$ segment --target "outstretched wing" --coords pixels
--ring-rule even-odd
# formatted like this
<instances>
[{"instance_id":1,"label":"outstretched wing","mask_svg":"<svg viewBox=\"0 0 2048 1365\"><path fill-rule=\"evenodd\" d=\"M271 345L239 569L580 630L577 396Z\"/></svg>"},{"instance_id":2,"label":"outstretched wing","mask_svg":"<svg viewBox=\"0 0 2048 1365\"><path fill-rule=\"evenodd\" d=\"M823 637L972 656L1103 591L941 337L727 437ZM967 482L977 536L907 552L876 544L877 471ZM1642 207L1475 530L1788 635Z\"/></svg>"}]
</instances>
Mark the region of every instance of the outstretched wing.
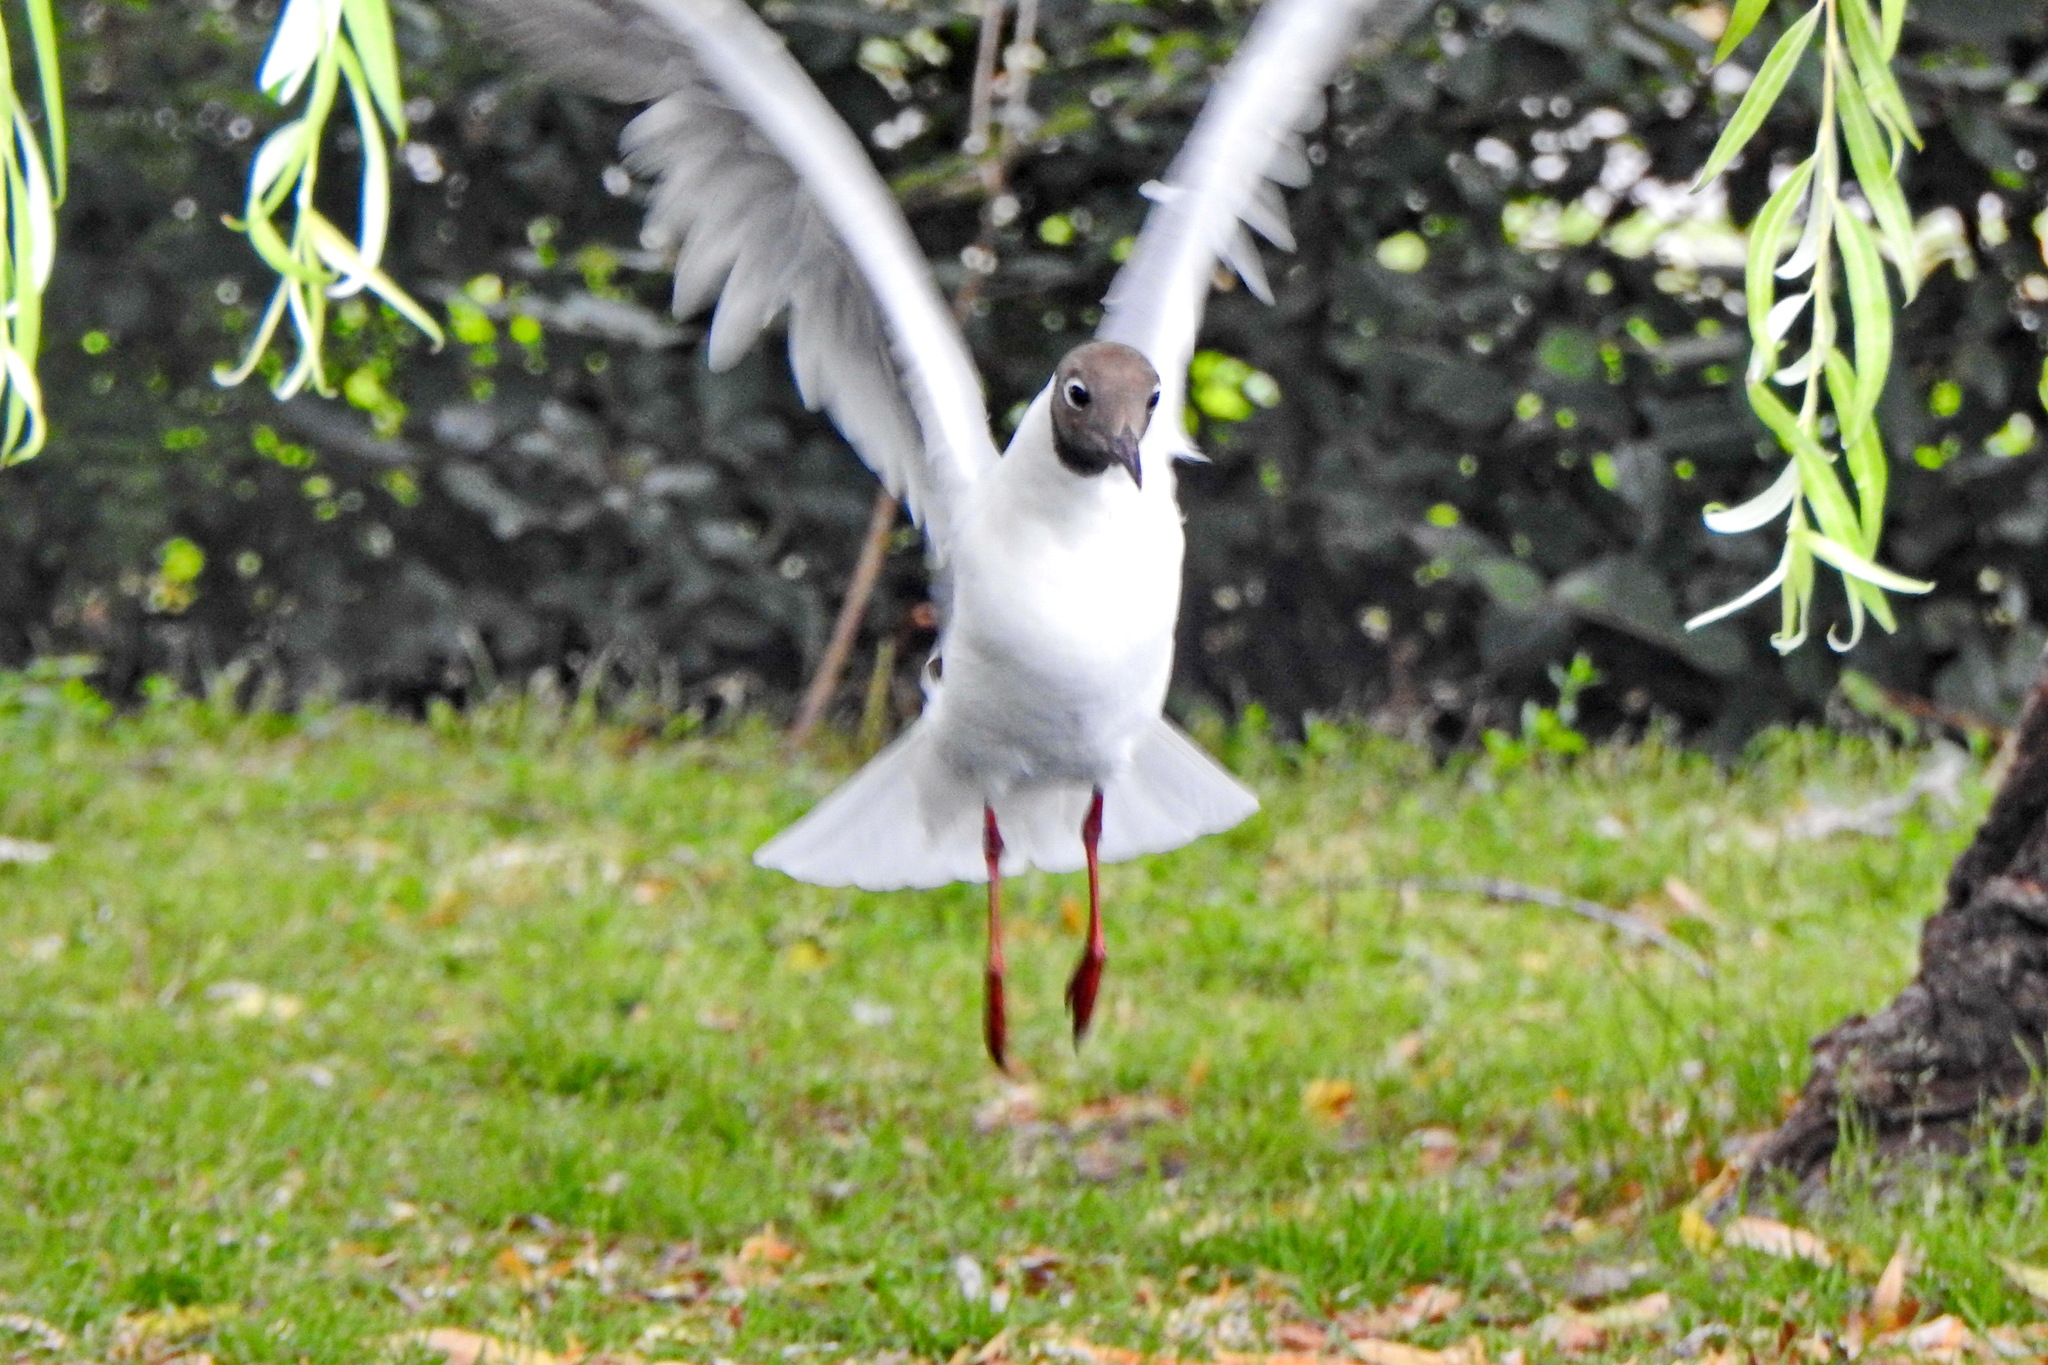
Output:
<instances>
[{"instance_id":1,"label":"outstretched wing","mask_svg":"<svg viewBox=\"0 0 2048 1365\"><path fill-rule=\"evenodd\" d=\"M1098 337L1132 346L1148 356L1161 376L1162 395L1152 429L1181 433L1186 377L1217 262L1231 267L1253 294L1269 304L1273 299L1253 233L1284 250L1294 247L1281 189L1306 184L1310 171L1300 132L1322 116L1321 93L1350 54L1362 21L1388 0L1267 0L1162 183L1147 184L1143 192L1155 202L1133 252L1111 285Z\"/></svg>"},{"instance_id":2,"label":"outstretched wing","mask_svg":"<svg viewBox=\"0 0 2048 1365\"><path fill-rule=\"evenodd\" d=\"M855 450L925 528L935 555L943 560L960 493L999 457L989 434L984 394L966 345L893 198L859 143L774 34L741 0L471 0L518 49L549 74L610 99L654 102L630 124L621 140L628 168L655 182L644 235L651 246L677 249L674 308L686 316L717 300L707 345L712 367L734 364L773 320L787 309L790 363L805 403L824 409Z\"/></svg>"}]
</instances>

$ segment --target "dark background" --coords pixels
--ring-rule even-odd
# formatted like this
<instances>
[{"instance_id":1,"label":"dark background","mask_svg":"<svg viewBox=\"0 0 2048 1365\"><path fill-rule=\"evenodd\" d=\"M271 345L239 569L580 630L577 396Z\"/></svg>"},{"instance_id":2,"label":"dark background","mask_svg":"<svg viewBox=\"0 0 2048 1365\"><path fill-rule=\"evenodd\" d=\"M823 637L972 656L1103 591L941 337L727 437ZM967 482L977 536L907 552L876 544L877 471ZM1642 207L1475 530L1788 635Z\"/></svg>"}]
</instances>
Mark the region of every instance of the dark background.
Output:
<instances>
[{"instance_id":1,"label":"dark background","mask_svg":"<svg viewBox=\"0 0 2048 1365\"><path fill-rule=\"evenodd\" d=\"M1768 646L1775 605L1689 637L1677 623L1761 578L1779 551L1775 536L1714 537L1697 514L1761 488L1777 460L1742 400L1738 269L1695 270L1592 243L1525 251L1504 240L1502 210L1520 200L1574 201L1612 167L1616 224L1633 214L1626 142L1656 179L1683 186L1734 104L1700 75L1707 44L1679 6L1576 0L1506 3L1437 4L1389 55L1343 82L1316 142L1317 179L1292 200L1300 251L1269 255L1278 308L1227 291L1212 301L1204 343L1278 379L1278 405L1202 426L1212 463L1183 474L1191 547L1175 705L1364 714L1450 740L1554 693L1545 668L1586 650L1606 678L1583 702L1593 727L1628 729L1661 715L1722 746L1769 722L1820 714L1844 665L1959 712L1994 718L2012 707L2048 638L2048 464L1984 446L2015 412L2038 414L2044 263L2034 229L2048 144L2048 4L1918 0L1902 80L1929 142L1904 171L1915 211L1959 210L1971 268L1941 267L1905 316L1883 421L1895 468L1887 562L1940 585L1843 660L1818 639L1783 661ZM56 436L42 458L0 476L0 664L76 654L117 694L153 675L278 702L316 692L411 706L503 685L558 687L662 711L787 708L822 645L868 515L872 484L827 425L798 406L775 341L722 377L701 364L702 321L669 322L664 268L638 251L636 197L604 186L625 111L542 87L513 68L453 3L396 2L419 146L399 167L390 272L436 305L488 274L505 288L490 329L477 309L441 355L377 310L343 310L330 368L351 399L274 402L259 384L223 391L210 369L237 355L272 283L219 215L238 209L247 157L281 116L250 89L275 11L269 0L99 0L67 7L75 166L43 369ZM1037 139L1014 169L1020 213L995 235L998 265L967 328L998 420L1037 389L1060 352L1083 336L1144 206L1134 187L1162 172L1248 17L1242 4L1044 2ZM950 5L809 0L765 7L833 101L863 134L915 107L928 127L902 147L876 151L948 291L983 223L984 195L959 152L977 30ZM901 533L838 713L856 713L880 639L915 664L922 561ZM1813 90L1797 87L1728 184L1738 222L1760 205L1771 161L1805 154ZM326 187L331 215L350 223L352 159L339 120ZM1427 243L1420 271L1386 269L1377 248L1398 232ZM1979 233L1985 195L2003 204L2005 241ZM1840 616L1838 588L1822 586L1822 625Z\"/></svg>"}]
</instances>

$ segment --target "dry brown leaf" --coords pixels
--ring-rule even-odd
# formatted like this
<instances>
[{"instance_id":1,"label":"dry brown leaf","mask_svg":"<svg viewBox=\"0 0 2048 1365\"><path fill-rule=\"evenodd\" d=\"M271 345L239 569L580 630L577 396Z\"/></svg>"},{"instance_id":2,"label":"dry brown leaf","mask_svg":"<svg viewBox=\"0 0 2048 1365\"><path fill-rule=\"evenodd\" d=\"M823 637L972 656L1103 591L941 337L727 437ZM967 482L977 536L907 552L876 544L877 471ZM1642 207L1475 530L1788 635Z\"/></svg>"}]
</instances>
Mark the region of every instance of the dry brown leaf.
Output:
<instances>
[{"instance_id":1,"label":"dry brown leaf","mask_svg":"<svg viewBox=\"0 0 2048 1365\"><path fill-rule=\"evenodd\" d=\"M1872 1331L1880 1335L1899 1329L1912 1319L1914 1309L1908 1307L1904 1294L1906 1279L1912 1268L1913 1252L1910 1234L1902 1234L1873 1291L1870 1313Z\"/></svg>"},{"instance_id":2,"label":"dry brown leaf","mask_svg":"<svg viewBox=\"0 0 2048 1365\"><path fill-rule=\"evenodd\" d=\"M742 1016L735 1012L713 1006L707 1006L699 1011L696 1020L699 1027L716 1032L730 1033L738 1031L744 1023Z\"/></svg>"},{"instance_id":3,"label":"dry brown leaf","mask_svg":"<svg viewBox=\"0 0 2048 1365\"><path fill-rule=\"evenodd\" d=\"M1994 1257L1994 1261L2013 1282L2038 1301L2048 1305L2048 1268L2026 1264L2004 1258Z\"/></svg>"},{"instance_id":4,"label":"dry brown leaf","mask_svg":"<svg viewBox=\"0 0 2048 1365\"><path fill-rule=\"evenodd\" d=\"M1456 1165L1461 1149L1460 1137L1451 1129L1439 1126L1420 1128L1410 1135L1410 1142L1418 1148L1418 1163L1423 1175L1441 1175Z\"/></svg>"},{"instance_id":5,"label":"dry brown leaf","mask_svg":"<svg viewBox=\"0 0 2048 1365\"><path fill-rule=\"evenodd\" d=\"M1989 1350L1960 1319L1951 1314L1945 1314L1928 1322L1877 1337L1869 1345L1872 1352L1901 1349L1915 1357L1944 1363L1959 1361L1968 1352Z\"/></svg>"},{"instance_id":6,"label":"dry brown leaf","mask_svg":"<svg viewBox=\"0 0 2048 1365\"><path fill-rule=\"evenodd\" d=\"M787 1265L798 1256L797 1248L780 1238L773 1223L765 1224L761 1231L743 1241L737 1255L742 1263L762 1263L774 1265Z\"/></svg>"},{"instance_id":7,"label":"dry brown leaf","mask_svg":"<svg viewBox=\"0 0 2048 1365\"><path fill-rule=\"evenodd\" d=\"M2037 1356L2041 1353L2038 1348L2030 1344L2024 1330L2007 1325L1988 1328L1984 1335L1990 1345L1999 1357L2009 1359Z\"/></svg>"},{"instance_id":8,"label":"dry brown leaf","mask_svg":"<svg viewBox=\"0 0 2048 1365\"><path fill-rule=\"evenodd\" d=\"M1442 1321L1463 1306L1464 1296L1459 1290L1436 1284L1424 1284L1406 1289L1382 1309L1370 1311L1355 1310L1337 1315L1336 1323L1347 1337L1395 1337L1408 1335L1422 1326Z\"/></svg>"},{"instance_id":9,"label":"dry brown leaf","mask_svg":"<svg viewBox=\"0 0 2048 1365\"><path fill-rule=\"evenodd\" d=\"M1601 1348L1614 1336L1629 1334L1651 1327L1669 1318L1673 1305L1669 1293L1658 1291L1592 1313L1563 1308L1542 1318L1536 1324L1537 1337L1563 1354L1577 1354Z\"/></svg>"},{"instance_id":10,"label":"dry brown leaf","mask_svg":"<svg viewBox=\"0 0 2048 1365\"><path fill-rule=\"evenodd\" d=\"M1617 1331L1626 1331L1652 1325L1669 1317L1674 1306L1670 1295L1662 1291L1655 1291L1636 1299L1602 1309L1592 1315L1606 1328Z\"/></svg>"},{"instance_id":11,"label":"dry brown leaf","mask_svg":"<svg viewBox=\"0 0 2048 1365\"><path fill-rule=\"evenodd\" d=\"M1446 1353L1405 1343L1377 1338L1352 1339L1350 1345L1352 1354L1366 1365L1447 1365Z\"/></svg>"},{"instance_id":12,"label":"dry brown leaf","mask_svg":"<svg viewBox=\"0 0 2048 1365\"><path fill-rule=\"evenodd\" d=\"M1779 1259L1804 1260L1819 1266L1832 1266L1837 1258L1825 1241L1810 1231L1772 1219L1748 1215L1732 1219L1720 1232L1720 1239L1725 1245L1759 1252Z\"/></svg>"},{"instance_id":13,"label":"dry brown leaf","mask_svg":"<svg viewBox=\"0 0 2048 1365\"><path fill-rule=\"evenodd\" d=\"M1348 1115L1356 1098L1355 1086L1349 1081L1330 1079L1313 1079L1304 1086L1301 1098L1301 1107L1304 1114L1314 1121L1332 1125L1340 1124Z\"/></svg>"},{"instance_id":14,"label":"dry brown leaf","mask_svg":"<svg viewBox=\"0 0 2048 1365\"><path fill-rule=\"evenodd\" d=\"M501 1338L458 1328L436 1328L400 1334L390 1339L395 1345L416 1347L443 1356L450 1365L564 1365L564 1359L540 1347L507 1341Z\"/></svg>"},{"instance_id":15,"label":"dry brown leaf","mask_svg":"<svg viewBox=\"0 0 2048 1365\"><path fill-rule=\"evenodd\" d=\"M1330 1346L1330 1330L1318 1323L1295 1321L1281 1324L1273 1333L1274 1342L1285 1351L1292 1352L1317 1353Z\"/></svg>"},{"instance_id":16,"label":"dry brown leaf","mask_svg":"<svg viewBox=\"0 0 2048 1365\"><path fill-rule=\"evenodd\" d=\"M1549 1314L1538 1320L1535 1327L1538 1340L1561 1354L1569 1355L1580 1354L1601 1348L1607 1342L1608 1332L1594 1315L1567 1309Z\"/></svg>"},{"instance_id":17,"label":"dry brown leaf","mask_svg":"<svg viewBox=\"0 0 2048 1365\"><path fill-rule=\"evenodd\" d=\"M1028 1084L1007 1084L998 1096L977 1108L972 1119L973 1130L985 1135L1038 1122L1042 1111L1039 1087Z\"/></svg>"},{"instance_id":18,"label":"dry brown leaf","mask_svg":"<svg viewBox=\"0 0 2048 1365\"><path fill-rule=\"evenodd\" d=\"M1722 926L1721 918L1708 900L1698 891L1685 881L1674 875L1666 878L1663 884L1663 890L1667 898L1681 913L1717 928Z\"/></svg>"},{"instance_id":19,"label":"dry brown leaf","mask_svg":"<svg viewBox=\"0 0 2048 1365\"><path fill-rule=\"evenodd\" d=\"M534 1267L516 1247L506 1246L492 1260L493 1269L523 1288L531 1286L535 1279Z\"/></svg>"}]
</instances>

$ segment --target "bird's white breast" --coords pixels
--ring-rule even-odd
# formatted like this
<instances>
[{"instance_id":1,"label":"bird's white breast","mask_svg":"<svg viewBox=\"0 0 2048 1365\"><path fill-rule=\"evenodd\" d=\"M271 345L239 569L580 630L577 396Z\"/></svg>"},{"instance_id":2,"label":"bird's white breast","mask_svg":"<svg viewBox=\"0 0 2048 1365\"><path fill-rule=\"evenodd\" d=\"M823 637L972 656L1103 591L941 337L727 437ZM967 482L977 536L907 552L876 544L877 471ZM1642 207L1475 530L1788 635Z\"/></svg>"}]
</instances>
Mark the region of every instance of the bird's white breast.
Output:
<instances>
[{"instance_id":1,"label":"bird's white breast","mask_svg":"<svg viewBox=\"0 0 2048 1365\"><path fill-rule=\"evenodd\" d=\"M977 488L955 552L952 610L944 646L944 681L933 714L950 759L987 790L1040 781L1105 782L1121 769L1144 726L1158 716L1171 668L1184 541L1169 470L1161 468L1142 491L1121 468L1093 477L1074 476L1057 462L1037 404L999 468Z\"/></svg>"}]
</instances>

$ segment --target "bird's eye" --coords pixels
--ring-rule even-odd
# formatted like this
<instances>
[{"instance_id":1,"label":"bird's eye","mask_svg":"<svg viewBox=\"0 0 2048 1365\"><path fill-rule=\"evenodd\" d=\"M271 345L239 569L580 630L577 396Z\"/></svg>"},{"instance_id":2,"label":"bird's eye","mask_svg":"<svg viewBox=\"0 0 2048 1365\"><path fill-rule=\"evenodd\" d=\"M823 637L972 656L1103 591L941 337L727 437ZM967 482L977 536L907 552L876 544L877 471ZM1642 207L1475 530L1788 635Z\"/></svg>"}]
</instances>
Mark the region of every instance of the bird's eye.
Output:
<instances>
[{"instance_id":1,"label":"bird's eye","mask_svg":"<svg viewBox=\"0 0 2048 1365\"><path fill-rule=\"evenodd\" d=\"M1065 388L1065 397L1070 406L1077 408L1085 408L1091 402L1091 395L1086 386L1077 380L1070 380Z\"/></svg>"},{"instance_id":2,"label":"bird's eye","mask_svg":"<svg viewBox=\"0 0 2048 1365\"><path fill-rule=\"evenodd\" d=\"M1160 392L1155 389L1148 398L1147 405L1148 412L1156 409L1160 400Z\"/></svg>"}]
</instances>

